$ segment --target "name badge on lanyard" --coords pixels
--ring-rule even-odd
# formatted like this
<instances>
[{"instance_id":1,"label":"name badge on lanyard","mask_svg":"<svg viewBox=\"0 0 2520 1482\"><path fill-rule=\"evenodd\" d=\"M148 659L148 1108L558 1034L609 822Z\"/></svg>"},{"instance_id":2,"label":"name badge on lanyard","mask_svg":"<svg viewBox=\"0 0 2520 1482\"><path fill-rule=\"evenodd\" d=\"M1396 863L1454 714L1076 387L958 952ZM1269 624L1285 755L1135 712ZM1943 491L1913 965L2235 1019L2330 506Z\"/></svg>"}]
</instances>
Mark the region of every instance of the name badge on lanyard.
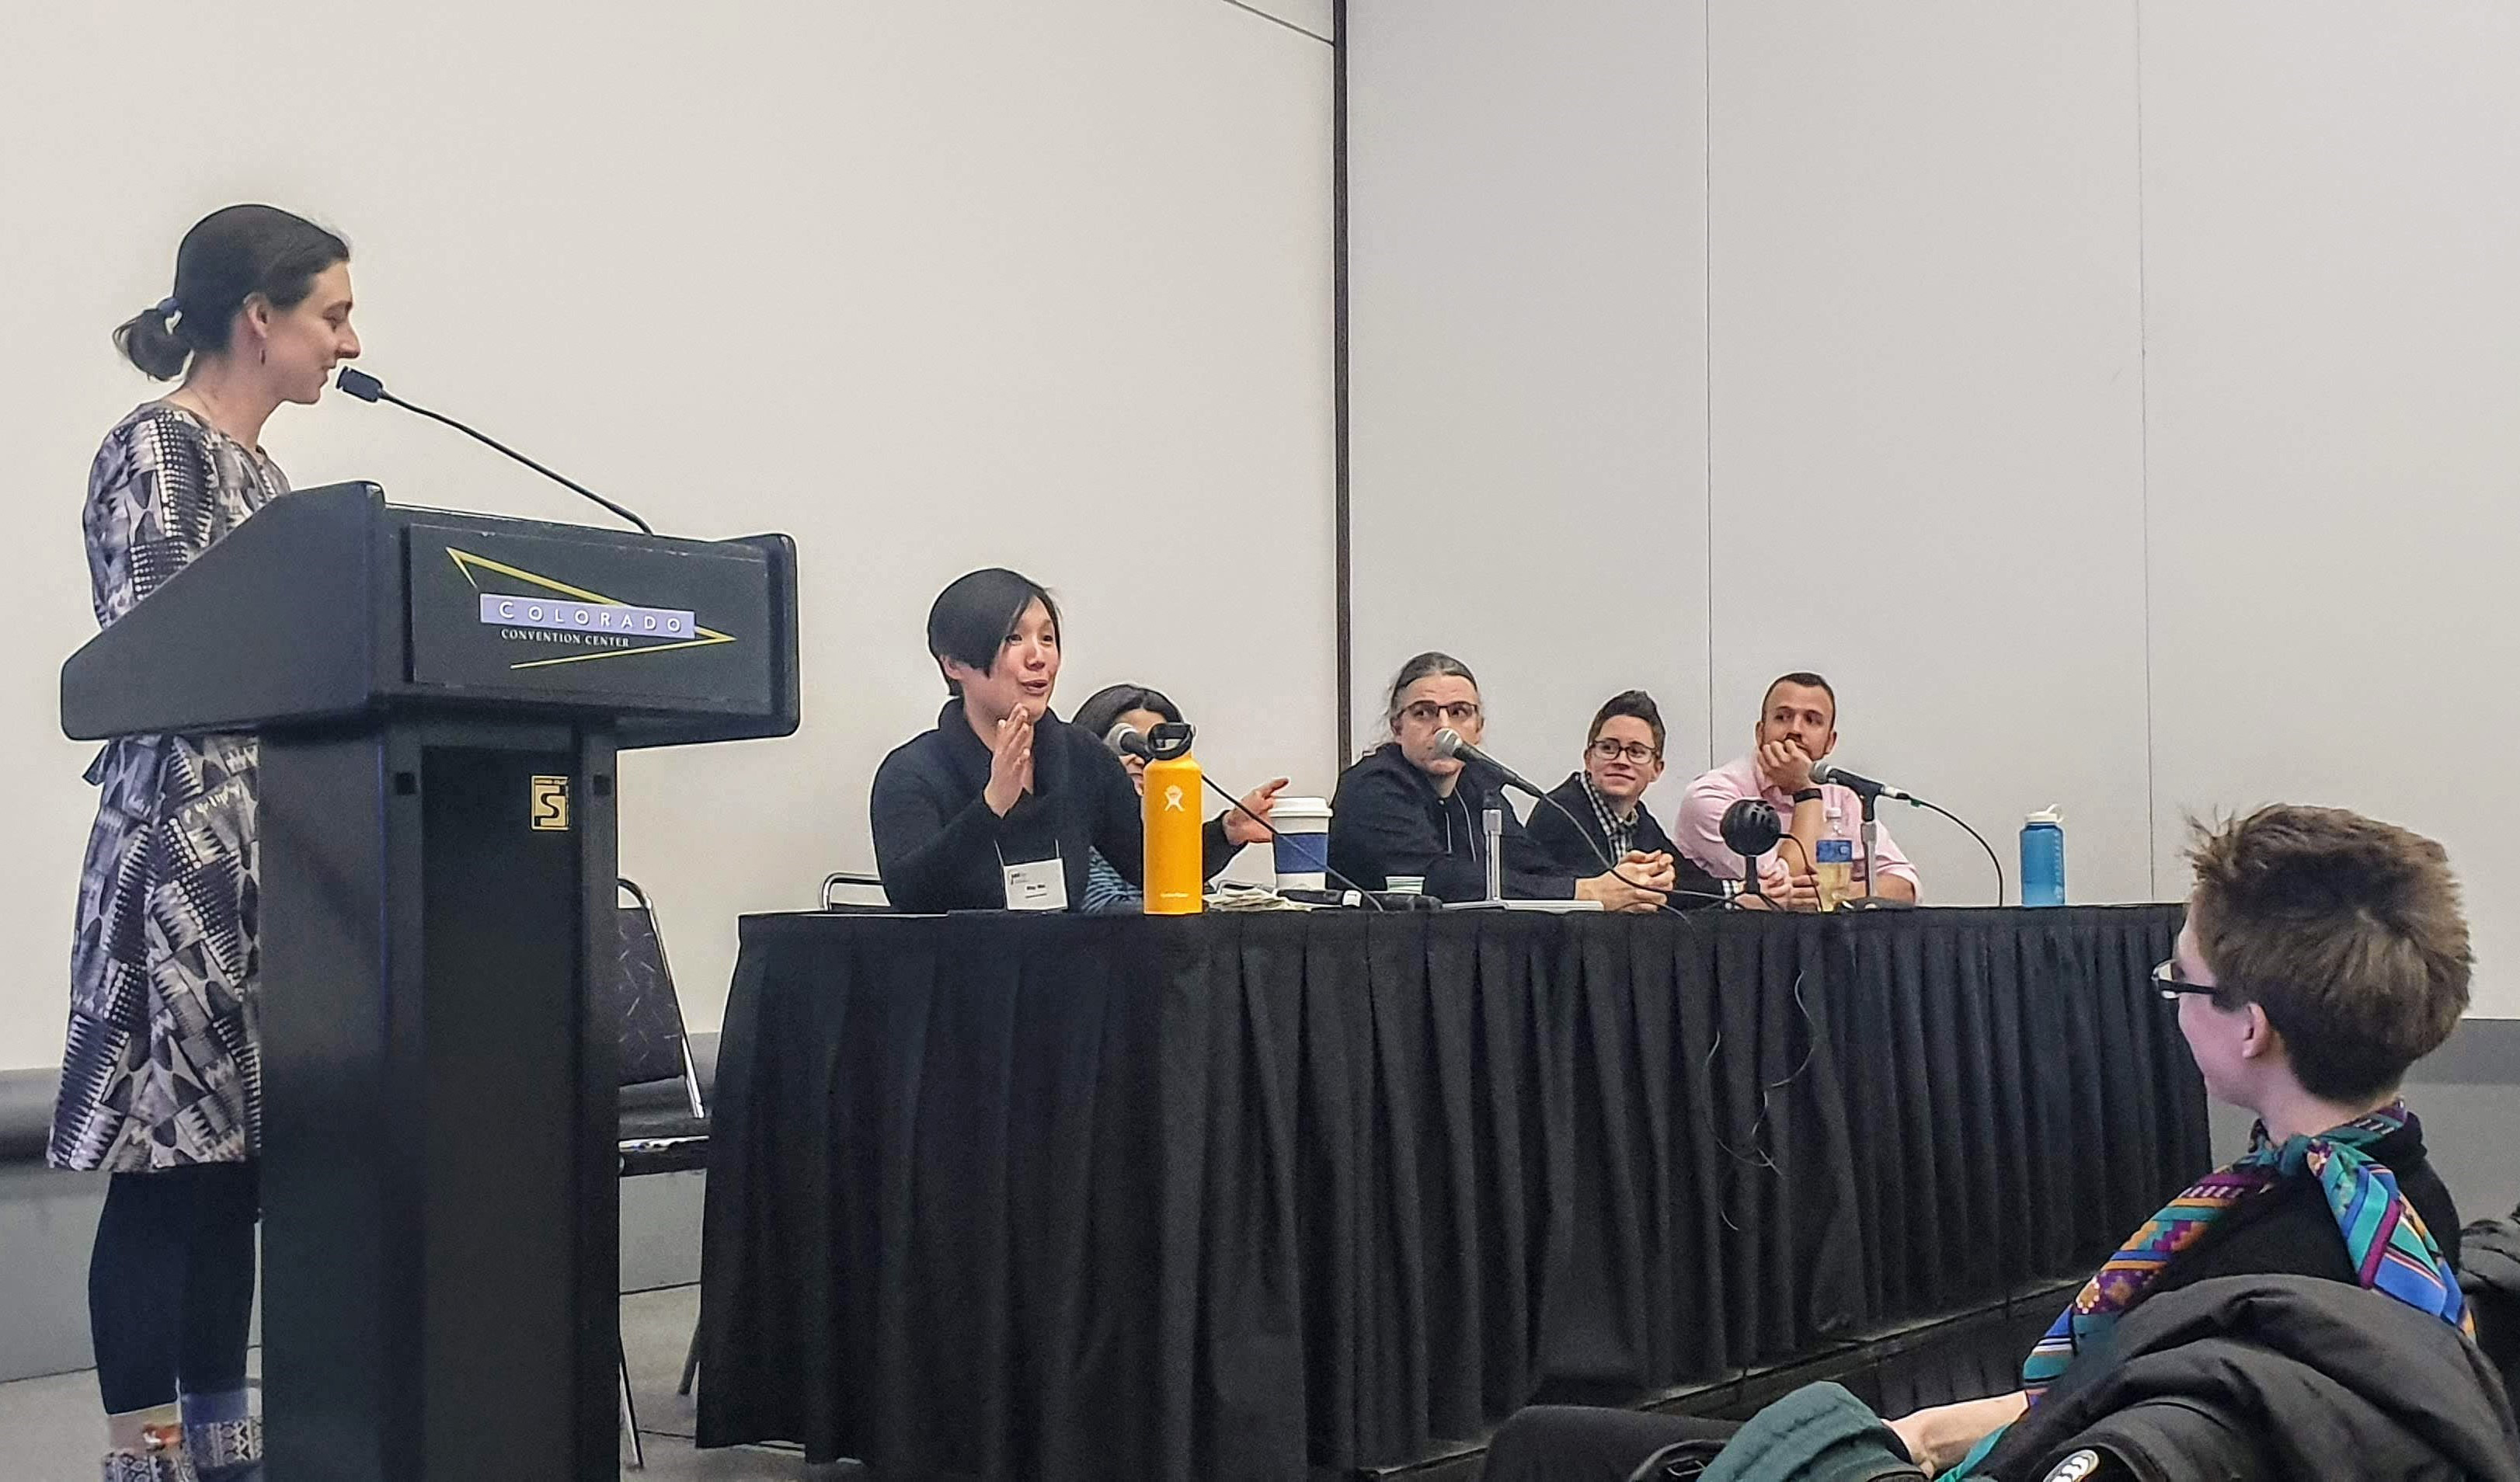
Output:
<instances>
[{"instance_id":1,"label":"name badge on lanyard","mask_svg":"<svg viewBox=\"0 0 2520 1482\"><path fill-rule=\"evenodd\" d=\"M1018 864L1006 864L1002 858L1007 909L1019 912L1064 912L1069 906L1062 857Z\"/></svg>"}]
</instances>

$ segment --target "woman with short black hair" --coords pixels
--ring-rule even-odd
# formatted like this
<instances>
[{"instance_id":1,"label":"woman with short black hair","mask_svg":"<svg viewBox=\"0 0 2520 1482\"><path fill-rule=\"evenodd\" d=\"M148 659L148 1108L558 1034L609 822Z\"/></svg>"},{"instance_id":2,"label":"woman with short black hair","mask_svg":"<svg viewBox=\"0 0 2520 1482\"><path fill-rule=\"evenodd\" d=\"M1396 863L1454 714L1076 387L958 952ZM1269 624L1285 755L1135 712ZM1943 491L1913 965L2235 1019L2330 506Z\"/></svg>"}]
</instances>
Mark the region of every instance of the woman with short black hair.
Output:
<instances>
[{"instance_id":1,"label":"woman with short black hair","mask_svg":"<svg viewBox=\"0 0 2520 1482\"><path fill-rule=\"evenodd\" d=\"M1138 796L1123 766L1095 735L1060 721L1050 708L1061 658L1059 609L1047 589L1012 570L989 568L966 574L939 594L928 619L928 648L952 696L933 729L895 749L877 772L870 805L878 873L894 907L914 912L988 909L1067 909L1084 901L1091 859L1098 850L1130 884L1143 883L1143 827ZM1268 837L1265 822L1283 780L1279 778L1207 826L1204 874L1212 877L1242 845Z\"/></svg>"}]
</instances>

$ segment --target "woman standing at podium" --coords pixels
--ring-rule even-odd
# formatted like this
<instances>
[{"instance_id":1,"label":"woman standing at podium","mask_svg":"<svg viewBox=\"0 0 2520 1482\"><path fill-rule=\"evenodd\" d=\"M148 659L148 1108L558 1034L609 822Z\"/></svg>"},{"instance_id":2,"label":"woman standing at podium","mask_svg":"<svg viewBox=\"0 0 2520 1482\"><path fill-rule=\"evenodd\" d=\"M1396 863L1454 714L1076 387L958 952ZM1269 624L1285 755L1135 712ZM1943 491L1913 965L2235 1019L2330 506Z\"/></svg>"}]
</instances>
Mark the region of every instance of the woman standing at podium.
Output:
<instances>
[{"instance_id":1,"label":"woman standing at podium","mask_svg":"<svg viewBox=\"0 0 2520 1482\"><path fill-rule=\"evenodd\" d=\"M48 1152L53 1167L112 1174L89 1273L91 1323L109 1437L107 1480L258 1477L261 1430L246 1405L246 1355L254 1285L258 1115L255 743L249 736L123 737L106 746L86 775L102 791L80 880L65 1069ZM334 365L357 355L344 242L299 217L268 205L235 205L202 218L180 244L172 293L116 329L114 342L140 371L180 386L127 415L108 432L92 468L83 519L96 617L108 626L289 486L259 438L279 404L316 402Z\"/></svg>"},{"instance_id":2,"label":"woman standing at podium","mask_svg":"<svg viewBox=\"0 0 2520 1482\"><path fill-rule=\"evenodd\" d=\"M894 907L912 912L992 909L1066 910L1085 901L1090 862L1098 850L1130 884L1143 884L1143 838L1139 796L1120 761L1097 736L1062 722L1049 709L1060 663L1060 615L1047 589L1009 569L991 568L966 574L938 596L928 618L928 646L952 696L933 729L894 749L878 770L872 788L871 821L879 876ZM1263 823L1284 779L1278 779L1205 826L1204 874L1212 877L1241 846L1269 836Z\"/></svg>"}]
</instances>

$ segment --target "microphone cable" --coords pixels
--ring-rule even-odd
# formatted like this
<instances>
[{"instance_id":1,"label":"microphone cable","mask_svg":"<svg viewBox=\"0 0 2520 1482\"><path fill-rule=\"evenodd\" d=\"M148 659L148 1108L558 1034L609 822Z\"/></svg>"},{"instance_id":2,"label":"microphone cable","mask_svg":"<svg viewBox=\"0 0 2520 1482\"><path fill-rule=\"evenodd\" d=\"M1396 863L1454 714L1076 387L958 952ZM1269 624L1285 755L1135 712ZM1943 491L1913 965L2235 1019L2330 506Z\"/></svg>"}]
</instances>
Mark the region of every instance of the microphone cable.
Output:
<instances>
[{"instance_id":1,"label":"microphone cable","mask_svg":"<svg viewBox=\"0 0 2520 1482\"><path fill-rule=\"evenodd\" d=\"M1964 820L1939 805L1920 798L1907 798L1912 805L1928 809L1944 817L1960 828L1979 843L1993 866L1998 884L1996 906L2000 908L2004 904L2006 877L2000 858L1987 839Z\"/></svg>"},{"instance_id":2,"label":"microphone cable","mask_svg":"<svg viewBox=\"0 0 2520 1482\"><path fill-rule=\"evenodd\" d=\"M1279 833L1267 820L1252 812L1238 798L1228 792L1201 769L1201 780L1204 785L1227 802L1231 811L1238 812L1260 827L1273 844L1280 838ZM1329 868L1325 860L1324 873L1327 877L1337 881L1347 890L1353 892L1375 912L1381 913L1387 910L1373 892L1366 891L1353 880Z\"/></svg>"}]
</instances>

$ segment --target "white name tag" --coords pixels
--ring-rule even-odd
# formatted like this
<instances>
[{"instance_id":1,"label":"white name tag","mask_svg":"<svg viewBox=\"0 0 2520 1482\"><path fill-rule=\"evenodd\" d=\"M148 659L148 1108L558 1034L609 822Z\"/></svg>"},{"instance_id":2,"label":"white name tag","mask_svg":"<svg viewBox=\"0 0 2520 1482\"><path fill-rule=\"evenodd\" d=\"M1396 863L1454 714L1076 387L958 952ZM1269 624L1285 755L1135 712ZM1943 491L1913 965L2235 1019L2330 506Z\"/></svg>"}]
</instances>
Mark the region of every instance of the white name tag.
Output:
<instances>
[{"instance_id":1,"label":"white name tag","mask_svg":"<svg viewBox=\"0 0 2520 1482\"><path fill-rule=\"evenodd\" d=\"M1008 910L1023 912L1065 912L1069 906L1062 859L1052 859L1003 867Z\"/></svg>"}]
</instances>

